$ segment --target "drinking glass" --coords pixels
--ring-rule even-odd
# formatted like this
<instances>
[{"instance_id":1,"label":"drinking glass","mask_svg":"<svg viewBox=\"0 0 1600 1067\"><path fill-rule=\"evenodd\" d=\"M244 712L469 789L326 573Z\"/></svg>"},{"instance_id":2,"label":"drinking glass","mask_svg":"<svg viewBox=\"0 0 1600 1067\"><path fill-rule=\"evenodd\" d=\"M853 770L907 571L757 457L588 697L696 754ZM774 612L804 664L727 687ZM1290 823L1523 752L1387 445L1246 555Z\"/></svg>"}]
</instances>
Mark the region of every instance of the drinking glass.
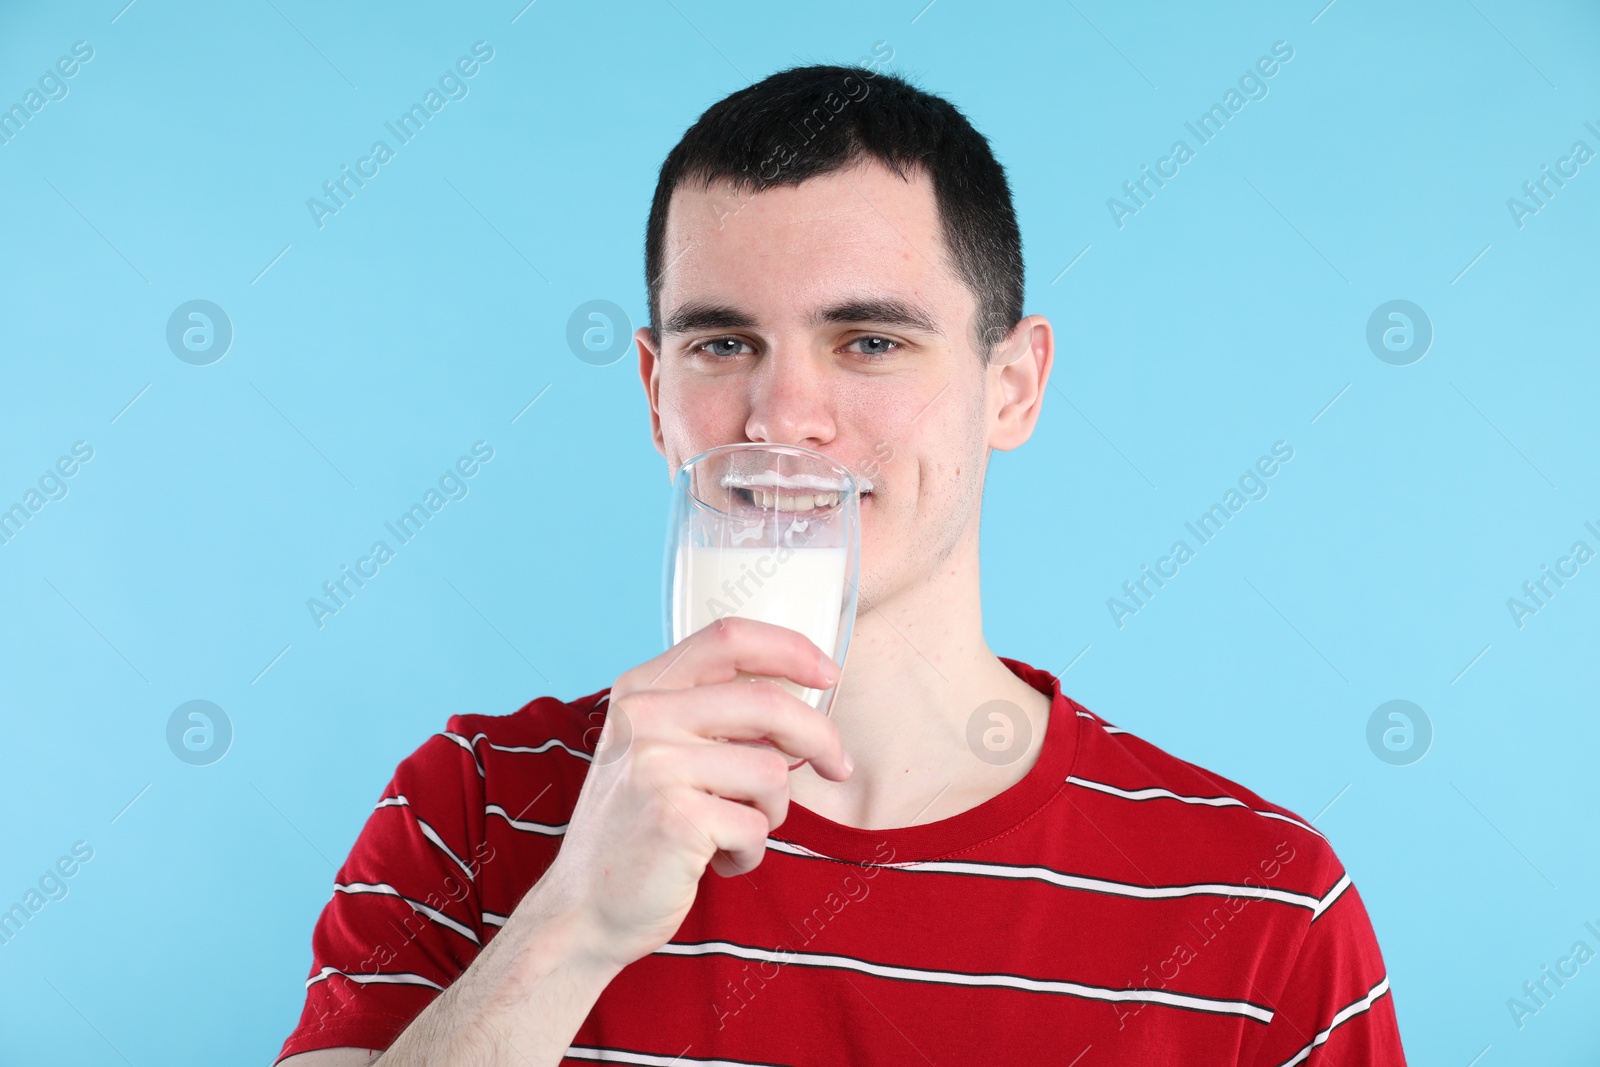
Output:
<instances>
[{"instance_id":1,"label":"drinking glass","mask_svg":"<svg viewBox=\"0 0 1600 1067\"><path fill-rule=\"evenodd\" d=\"M820 452L792 445L737 443L715 447L687 461L674 477L663 573L664 632L669 648L718 618L732 616L751 618L798 630L843 668L855 616L860 547L859 481L848 468ZM836 687L825 690L809 689L787 679L775 679L790 693L828 715Z\"/></svg>"}]
</instances>

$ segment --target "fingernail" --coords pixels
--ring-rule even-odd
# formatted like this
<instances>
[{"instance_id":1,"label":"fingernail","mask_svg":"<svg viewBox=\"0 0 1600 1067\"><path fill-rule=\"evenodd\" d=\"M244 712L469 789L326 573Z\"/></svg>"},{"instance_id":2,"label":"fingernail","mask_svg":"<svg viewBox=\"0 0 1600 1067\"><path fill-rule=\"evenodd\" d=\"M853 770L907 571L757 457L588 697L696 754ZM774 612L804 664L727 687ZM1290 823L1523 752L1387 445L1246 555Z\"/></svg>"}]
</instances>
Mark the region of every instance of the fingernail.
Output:
<instances>
[{"instance_id":1,"label":"fingernail","mask_svg":"<svg viewBox=\"0 0 1600 1067\"><path fill-rule=\"evenodd\" d=\"M847 750L844 753L844 766L847 772L847 773L853 771L853 760Z\"/></svg>"}]
</instances>

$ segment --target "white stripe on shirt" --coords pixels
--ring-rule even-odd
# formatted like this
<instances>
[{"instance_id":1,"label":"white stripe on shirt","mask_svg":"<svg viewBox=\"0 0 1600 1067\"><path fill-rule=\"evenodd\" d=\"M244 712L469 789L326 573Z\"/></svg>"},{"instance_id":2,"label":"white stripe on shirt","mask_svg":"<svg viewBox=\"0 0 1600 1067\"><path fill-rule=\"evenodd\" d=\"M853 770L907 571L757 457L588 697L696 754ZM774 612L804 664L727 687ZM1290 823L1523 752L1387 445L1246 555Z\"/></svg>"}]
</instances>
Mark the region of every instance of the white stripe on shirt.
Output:
<instances>
[{"instance_id":1,"label":"white stripe on shirt","mask_svg":"<svg viewBox=\"0 0 1600 1067\"><path fill-rule=\"evenodd\" d=\"M743 959L793 965L853 971L890 979L971 987L1005 988L1064 995L1106 1002L1138 1002L1155 1003L1215 1014L1237 1015L1270 1024L1274 1014L1271 1009L1245 1001L1228 1000L1159 990L1134 988L1114 989L1061 980L1036 979L1004 973L989 974L945 971L880 964L848 956L764 949L721 941L697 943L668 943L657 949L655 954L688 956L725 955Z\"/></svg>"},{"instance_id":2,"label":"white stripe on shirt","mask_svg":"<svg viewBox=\"0 0 1600 1067\"><path fill-rule=\"evenodd\" d=\"M450 731L441 731L439 735L457 744L471 755L475 767L480 778L485 777L485 771L479 759L475 748L476 742L480 739L486 739L487 735L481 732L476 735L470 740L463 736Z\"/></svg>"},{"instance_id":3,"label":"white stripe on shirt","mask_svg":"<svg viewBox=\"0 0 1600 1067\"><path fill-rule=\"evenodd\" d=\"M783 1067L775 1064L753 1061L738 1061L723 1059L707 1059L682 1055L668 1056L614 1048L572 1045L564 1054L568 1058L603 1062L642 1065L649 1067L673 1067L680 1064L691 1064L697 1067Z\"/></svg>"},{"instance_id":4,"label":"white stripe on shirt","mask_svg":"<svg viewBox=\"0 0 1600 1067\"><path fill-rule=\"evenodd\" d=\"M307 980L306 984L307 988L334 975L340 975L353 982L360 984L385 984L418 985L442 991L444 987L420 975L405 972L366 974L354 974L325 965L320 972Z\"/></svg>"},{"instance_id":5,"label":"white stripe on shirt","mask_svg":"<svg viewBox=\"0 0 1600 1067\"><path fill-rule=\"evenodd\" d=\"M395 897L403 901L418 913L470 940L474 945L481 945L480 939L472 929L434 908L404 895L394 887L386 883L371 883L354 882L350 883L335 883L334 891L349 894L375 894Z\"/></svg>"},{"instance_id":6,"label":"white stripe on shirt","mask_svg":"<svg viewBox=\"0 0 1600 1067\"><path fill-rule=\"evenodd\" d=\"M472 869L460 859L455 852L446 845L442 838L428 823L417 816L413 807L412 816L424 836L438 848L463 871L469 881L475 881L475 875ZM404 794L381 799L375 806L375 810L387 807L411 807L409 800Z\"/></svg>"},{"instance_id":7,"label":"white stripe on shirt","mask_svg":"<svg viewBox=\"0 0 1600 1067\"><path fill-rule=\"evenodd\" d=\"M487 804L485 809L486 815L496 815L503 819L513 828L522 831L543 834L549 836L560 836L565 834L569 824L552 825L514 818L499 804Z\"/></svg>"},{"instance_id":8,"label":"white stripe on shirt","mask_svg":"<svg viewBox=\"0 0 1600 1067\"><path fill-rule=\"evenodd\" d=\"M1274 812L1253 808L1236 798L1229 796L1205 797L1179 794L1160 787L1150 787L1130 790L1070 775L1064 780L1069 784L1133 801L1144 801L1154 799L1173 799L1186 804L1216 807L1239 807L1263 817L1275 819L1290 823L1321 837L1321 833L1309 825L1294 818Z\"/></svg>"},{"instance_id":9,"label":"white stripe on shirt","mask_svg":"<svg viewBox=\"0 0 1600 1067\"><path fill-rule=\"evenodd\" d=\"M1093 714L1083 711L1078 711L1077 716L1083 718L1087 718L1101 726L1106 733L1115 735L1128 733L1124 729L1111 725Z\"/></svg>"},{"instance_id":10,"label":"white stripe on shirt","mask_svg":"<svg viewBox=\"0 0 1600 1067\"><path fill-rule=\"evenodd\" d=\"M1313 910L1313 921L1320 917L1345 891L1351 887L1352 883L1349 874L1345 873L1321 899Z\"/></svg>"},{"instance_id":11,"label":"white stripe on shirt","mask_svg":"<svg viewBox=\"0 0 1600 1067\"><path fill-rule=\"evenodd\" d=\"M1005 879L1039 881L1065 888L1140 899L1167 899L1197 896L1270 900L1315 912L1321 902L1317 897L1276 888L1228 883L1205 883L1159 886L1143 886L1057 871L1046 867L977 863L965 861L910 861L896 864L856 864L863 867L879 867L912 872L941 873ZM819 858L837 862L849 862L820 854L785 841L769 837L766 844L769 849L806 858Z\"/></svg>"},{"instance_id":12,"label":"white stripe on shirt","mask_svg":"<svg viewBox=\"0 0 1600 1067\"><path fill-rule=\"evenodd\" d=\"M1328 1041L1333 1031L1338 1027L1352 1018L1368 1011L1373 1005L1389 988L1389 980L1386 976L1371 989L1367 995L1342 1009L1335 1015L1332 1023L1294 1056L1285 1062L1280 1067L1296 1067L1307 1059L1313 1050Z\"/></svg>"},{"instance_id":13,"label":"white stripe on shirt","mask_svg":"<svg viewBox=\"0 0 1600 1067\"><path fill-rule=\"evenodd\" d=\"M578 749L574 749L559 739L552 738L536 746L509 746L496 744L491 742L488 747L493 750L507 753L530 754L538 754L555 748L559 748L578 758L592 762L593 755Z\"/></svg>"}]
</instances>

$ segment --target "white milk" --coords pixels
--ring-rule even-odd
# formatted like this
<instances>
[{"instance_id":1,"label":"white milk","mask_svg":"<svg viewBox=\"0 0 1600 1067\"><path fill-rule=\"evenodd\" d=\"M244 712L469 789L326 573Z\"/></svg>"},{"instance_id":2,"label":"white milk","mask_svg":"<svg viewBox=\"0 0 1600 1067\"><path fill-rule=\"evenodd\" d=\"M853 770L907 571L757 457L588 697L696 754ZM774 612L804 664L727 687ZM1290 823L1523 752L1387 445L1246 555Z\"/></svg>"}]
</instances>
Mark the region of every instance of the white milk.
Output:
<instances>
[{"instance_id":1,"label":"white milk","mask_svg":"<svg viewBox=\"0 0 1600 1067\"><path fill-rule=\"evenodd\" d=\"M680 550L674 586L675 594L673 636L674 644L720 617L735 615L792 628L807 637L829 656L834 656L845 589L846 548L801 548L782 551L775 548L718 548L686 547ZM779 678L783 688L816 708L820 702L821 692Z\"/></svg>"}]
</instances>

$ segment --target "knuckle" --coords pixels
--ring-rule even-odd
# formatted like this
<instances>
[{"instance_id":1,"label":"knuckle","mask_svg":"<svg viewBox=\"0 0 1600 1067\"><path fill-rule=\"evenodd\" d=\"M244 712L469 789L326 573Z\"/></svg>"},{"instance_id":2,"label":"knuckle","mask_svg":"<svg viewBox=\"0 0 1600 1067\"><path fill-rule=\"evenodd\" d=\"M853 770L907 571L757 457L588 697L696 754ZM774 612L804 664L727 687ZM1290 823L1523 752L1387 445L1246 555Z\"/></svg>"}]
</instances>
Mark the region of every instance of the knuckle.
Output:
<instances>
[{"instance_id":1,"label":"knuckle","mask_svg":"<svg viewBox=\"0 0 1600 1067\"><path fill-rule=\"evenodd\" d=\"M664 715L670 696L669 691L653 689L642 689L611 701L607 712L608 716L620 716L628 719L632 727L645 725Z\"/></svg>"},{"instance_id":2,"label":"knuckle","mask_svg":"<svg viewBox=\"0 0 1600 1067\"><path fill-rule=\"evenodd\" d=\"M776 680L768 678L758 678L750 683L755 695L755 699L763 711L772 714L780 714L786 709L789 695Z\"/></svg>"},{"instance_id":3,"label":"knuckle","mask_svg":"<svg viewBox=\"0 0 1600 1067\"><path fill-rule=\"evenodd\" d=\"M631 713L637 713L645 708L651 702L651 690L637 690L618 696L614 692L608 706L609 711L625 710Z\"/></svg>"},{"instance_id":4,"label":"knuckle","mask_svg":"<svg viewBox=\"0 0 1600 1067\"><path fill-rule=\"evenodd\" d=\"M758 860L765 847L765 840L769 829L768 816L758 808L740 805L741 811L736 815L740 835L750 853Z\"/></svg>"},{"instance_id":5,"label":"knuckle","mask_svg":"<svg viewBox=\"0 0 1600 1067\"><path fill-rule=\"evenodd\" d=\"M644 739L630 746L628 757L631 761L634 776L647 784L656 784L666 779L668 770L673 763L668 745L658 741Z\"/></svg>"},{"instance_id":6,"label":"knuckle","mask_svg":"<svg viewBox=\"0 0 1600 1067\"><path fill-rule=\"evenodd\" d=\"M612 748L625 747L632 742L632 719L625 708L619 706L607 709L598 724L589 728L597 731L596 736Z\"/></svg>"},{"instance_id":7,"label":"knuckle","mask_svg":"<svg viewBox=\"0 0 1600 1067\"><path fill-rule=\"evenodd\" d=\"M776 749L760 749L757 764L761 787L767 792L776 792L784 789L788 779L788 758Z\"/></svg>"},{"instance_id":8,"label":"knuckle","mask_svg":"<svg viewBox=\"0 0 1600 1067\"><path fill-rule=\"evenodd\" d=\"M757 702L757 709L767 725L775 730L791 734L803 729L805 708L797 698L775 681L766 681Z\"/></svg>"},{"instance_id":9,"label":"knuckle","mask_svg":"<svg viewBox=\"0 0 1600 1067\"><path fill-rule=\"evenodd\" d=\"M753 796L765 797L781 787L783 783L778 774L773 757L774 751L765 745L750 743L742 743L737 747L741 750L737 765L739 777L746 783Z\"/></svg>"},{"instance_id":10,"label":"knuckle","mask_svg":"<svg viewBox=\"0 0 1600 1067\"><path fill-rule=\"evenodd\" d=\"M731 843L741 851L759 848L766 839L766 816L757 808L734 801L731 805L726 824Z\"/></svg>"}]
</instances>

